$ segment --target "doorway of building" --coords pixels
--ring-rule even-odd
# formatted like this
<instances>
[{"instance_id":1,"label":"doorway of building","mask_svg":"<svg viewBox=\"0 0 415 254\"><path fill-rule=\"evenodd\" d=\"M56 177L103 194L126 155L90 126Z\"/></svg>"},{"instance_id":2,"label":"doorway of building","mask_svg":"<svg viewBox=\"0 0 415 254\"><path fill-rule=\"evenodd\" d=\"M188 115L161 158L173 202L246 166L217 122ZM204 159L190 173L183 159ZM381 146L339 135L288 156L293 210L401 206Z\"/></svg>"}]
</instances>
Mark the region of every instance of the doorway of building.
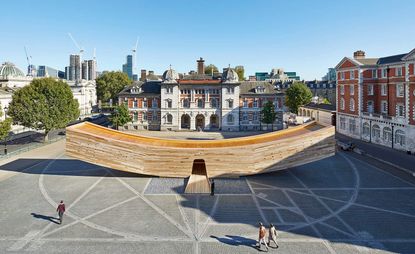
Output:
<instances>
[{"instance_id":1,"label":"doorway of building","mask_svg":"<svg viewBox=\"0 0 415 254\"><path fill-rule=\"evenodd\" d=\"M214 115L211 115L210 120L210 129L218 129L219 127L219 119L217 115L216 114L212 114Z\"/></svg>"},{"instance_id":2,"label":"doorway of building","mask_svg":"<svg viewBox=\"0 0 415 254\"><path fill-rule=\"evenodd\" d=\"M190 129L190 116L188 114L184 114L183 116L182 114L181 121L181 129Z\"/></svg>"},{"instance_id":3,"label":"doorway of building","mask_svg":"<svg viewBox=\"0 0 415 254\"><path fill-rule=\"evenodd\" d=\"M196 129L199 130L203 130L205 126L205 119L204 115L200 114L199 113L196 117Z\"/></svg>"},{"instance_id":4,"label":"doorway of building","mask_svg":"<svg viewBox=\"0 0 415 254\"><path fill-rule=\"evenodd\" d=\"M209 179L207 173L205 161L202 159L194 159L192 167L192 171L185 189L185 193L210 193L210 184Z\"/></svg>"}]
</instances>

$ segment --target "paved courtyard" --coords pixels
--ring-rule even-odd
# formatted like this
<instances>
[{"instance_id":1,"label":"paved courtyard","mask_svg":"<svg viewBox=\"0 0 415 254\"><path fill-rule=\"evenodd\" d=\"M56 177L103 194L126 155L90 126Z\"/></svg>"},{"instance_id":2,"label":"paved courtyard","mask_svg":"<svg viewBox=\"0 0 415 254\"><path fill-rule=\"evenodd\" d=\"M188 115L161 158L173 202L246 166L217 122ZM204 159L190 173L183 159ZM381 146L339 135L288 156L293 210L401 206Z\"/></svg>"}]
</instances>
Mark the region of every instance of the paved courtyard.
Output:
<instances>
[{"instance_id":1,"label":"paved courtyard","mask_svg":"<svg viewBox=\"0 0 415 254\"><path fill-rule=\"evenodd\" d=\"M234 179L220 179L216 180L217 194L213 197L206 195L183 195L183 179L166 179L138 176L101 167L65 157L63 150L65 143L60 141L50 147L45 147L33 157L23 155L0 167L0 253L232 253L256 253L257 225L258 221L275 224L280 231L279 248L269 250L276 253L415 253L415 180L409 176L396 174L382 165L370 165L357 155L346 153L339 153L332 157L302 166L279 172ZM56 224L56 205L62 198L68 207L62 225ZM49 158L41 158L42 151L54 154Z\"/></svg>"}]
</instances>

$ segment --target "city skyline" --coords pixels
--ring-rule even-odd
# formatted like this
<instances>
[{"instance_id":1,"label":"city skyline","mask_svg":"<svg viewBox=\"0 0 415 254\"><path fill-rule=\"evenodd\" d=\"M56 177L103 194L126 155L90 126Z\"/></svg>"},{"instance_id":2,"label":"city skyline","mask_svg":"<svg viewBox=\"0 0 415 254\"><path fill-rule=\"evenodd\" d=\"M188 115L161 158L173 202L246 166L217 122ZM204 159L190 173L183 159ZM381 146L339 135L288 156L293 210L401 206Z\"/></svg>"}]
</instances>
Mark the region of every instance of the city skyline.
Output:
<instances>
[{"instance_id":1,"label":"city skyline","mask_svg":"<svg viewBox=\"0 0 415 254\"><path fill-rule=\"evenodd\" d=\"M3 7L8 10L0 18L6 25L3 29L4 36L0 42L0 62L11 61L23 70L27 70L27 65L24 46L28 48L33 64L49 66L61 70L67 66L69 55L79 51L68 36L69 31L85 51L82 59L92 59L94 47L97 53L98 70L121 70L127 54L131 54L137 37L140 37L137 54L137 68L134 72L138 74L140 69L153 70L159 75L171 65L180 73L196 69L195 59L203 57L207 64L213 63L220 69L229 66L244 65L246 76L280 67L287 71L295 71L305 80L319 79L326 74L328 68L333 67L343 55L351 56L355 50L365 50L367 57L377 57L409 52L413 47L415 36L409 32L415 21L414 15L415 3L411 1L374 1L338 3L319 1L308 2L304 1L284 2L264 1L261 6L252 1L200 2L177 2L161 1L156 3L127 1L122 5L114 6L111 2L91 1L81 4L76 1L69 3L48 1L43 5L28 5L26 1L4 2ZM394 31L392 36L382 31Z\"/></svg>"}]
</instances>

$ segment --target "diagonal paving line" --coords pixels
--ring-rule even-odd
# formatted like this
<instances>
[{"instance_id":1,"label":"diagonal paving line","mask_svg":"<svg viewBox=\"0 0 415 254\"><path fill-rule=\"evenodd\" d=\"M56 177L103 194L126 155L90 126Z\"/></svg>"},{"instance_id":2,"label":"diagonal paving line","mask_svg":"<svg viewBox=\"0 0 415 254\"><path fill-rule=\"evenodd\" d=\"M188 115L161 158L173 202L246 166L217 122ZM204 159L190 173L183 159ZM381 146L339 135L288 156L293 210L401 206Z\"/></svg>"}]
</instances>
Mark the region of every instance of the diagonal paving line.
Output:
<instances>
[{"instance_id":1,"label":"diagonal paving line","mask_svg":"<svg viewBox=\"0 0 415 254\"><path fill-rule=\"evenodd\" d=\"M182 207L179 203L179 195L175 195L177 204L178 206L179 211L185 224L187 229L192 232L193 232L194 239L195 237L196 239L196 227L194 232L193 230L192 230L190 226L190 224L186 215Z\"/></svg>"},{"instance_id":2,"label":"diagonal paving line","mask_svg":"<svg viewBox=\"0 0 415 254\"><path fill-rule=\"evenodd\" d=\"M220 197L219 196L215 196L215 201L213 206L210 212L208 217L204 223L203 224L202 229L199 233L197 239L199 240L200 238L201 240L209 226L209 224L212 219L212 218L216 212L218 205Z\"/></svg>"},{"instance_id":3,"label":"diagonal paving line","mask_svg":"<svg viewBox=\"0 0 415 254\"><path fill-rule=\"evenodd\" d=\"M246 177L245 180L252 194L253 195L251 195L254 202L261 217L262 221L266 224L268 224L269 223L264 213L260 207L260 205L256 197L256 194L250 183L250 182Z\"/></svg>"},{"instance_id":4,"label":"diagonal paving line","mask_svg":"<svg viewBox=\"0 0 415 254\"><path fill-rule=\"evenodd\" d=\"M97 185L109 174L106 174L100 178L86 190L79 196L73 201L67 209L67 210L71 210L69 209L71 208L76 204L84 197Z\"/></svg>"},{"instance_id":5,"label":"diagonal paving line","mask_svg":"<svg viewBox=\"0 0 415 254\"><path fill-rule=\"evenodd\" d=\"M172 218L165 212L160 208L152 202L146 198L139 192L132 187L124 181L118 177L114 176L113 173L109 172L112 175L122 184L128 189L141 199L148 205L161 215L187 236L190 238L194 238L193 234L190 230L190 232L185 228L184 228L177 222Z\"/></svg>"}]
</instances>

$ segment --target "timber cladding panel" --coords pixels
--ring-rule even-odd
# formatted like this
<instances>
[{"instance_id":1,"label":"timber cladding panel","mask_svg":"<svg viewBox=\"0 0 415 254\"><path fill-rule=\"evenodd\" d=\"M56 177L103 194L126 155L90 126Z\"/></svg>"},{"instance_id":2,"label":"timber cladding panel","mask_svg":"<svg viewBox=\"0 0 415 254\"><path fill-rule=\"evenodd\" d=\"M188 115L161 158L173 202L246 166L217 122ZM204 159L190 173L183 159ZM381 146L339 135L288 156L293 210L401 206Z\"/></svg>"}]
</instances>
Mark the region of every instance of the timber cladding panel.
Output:
<instances>
[{"instance_id":1,"label":"timber cladding panel","mask_svg":"<svg viewBox=\"0 0 415 254\"><path fill-rule=\"evenodd\" d=\"M209 177L226 176L230 177L268 172L285 169L318 160L333 155L335 151L334 126L322 126L314 122L305 125L276 132L247 137L218 140L178 140L147 137L121 132L86 122L67 127L66 136L66 153L70 156L91 163L119 170L149 175L168 177L187 177L191 175L193 162L196 159L203 159L206 164L207 173Z\"/></svg>"}]
</instances>

